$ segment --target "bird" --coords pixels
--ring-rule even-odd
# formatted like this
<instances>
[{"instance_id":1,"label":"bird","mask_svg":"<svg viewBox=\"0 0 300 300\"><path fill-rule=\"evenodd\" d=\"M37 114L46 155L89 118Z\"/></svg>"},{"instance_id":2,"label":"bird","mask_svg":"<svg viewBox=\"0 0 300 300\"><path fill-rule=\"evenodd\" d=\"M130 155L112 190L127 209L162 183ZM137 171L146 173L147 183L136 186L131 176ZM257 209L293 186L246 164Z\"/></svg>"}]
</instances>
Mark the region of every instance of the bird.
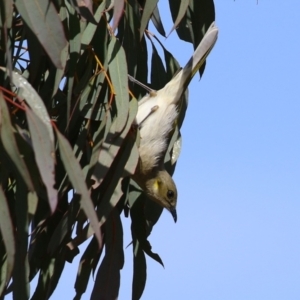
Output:
<instances>
[{"instance_id":1,"label":"bird","mask_svg":"<svg viewBox=\"0 0 300 300\"><path fill-rule=\"evenodd\" d=\"M130 80L146 88L149 93L142 98L138 103L138 109L135 121L136 126L139 128L140 137L139 154L140 158L135 172L132 177L149 198L168 210L176 223L177 219L176 204L177 206L177 190L176 185L169 173L165 170L164 163L164 158L167 150L169 134L172 130L179 113L178 106L187 87L193 77L202 65L217 41L218 33L218 29L213 21L192 56L187 63L162 89L156 91L147 87L129 75Z\"/></svg>"}]
</instances>

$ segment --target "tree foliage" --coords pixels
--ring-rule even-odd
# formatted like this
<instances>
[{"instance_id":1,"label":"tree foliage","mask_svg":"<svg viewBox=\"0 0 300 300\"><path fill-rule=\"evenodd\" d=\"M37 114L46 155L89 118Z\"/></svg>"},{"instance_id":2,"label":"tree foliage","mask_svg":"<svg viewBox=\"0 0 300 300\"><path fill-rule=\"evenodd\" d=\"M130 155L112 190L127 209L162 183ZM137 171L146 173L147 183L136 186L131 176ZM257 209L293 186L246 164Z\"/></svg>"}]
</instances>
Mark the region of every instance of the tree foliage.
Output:
<instances>
[{"instance_id":1,"label":"tree foliage","mask_svg":"<svg viewBox=\"0 0 300 300\"><path fill-rule=\"evenodd\" d=\"M48 299L56 288L66 262L71 263L74 257L79 254L78 246L88 240L88 245L81 257L75 287L75 299L80 299L86 288L91 274L95 272L95 281L91 299L117 299L120 282L120 270L124 264L122 223L120 217L121 212L131 219L133 263L132 299L140 299L146 283L146 255L163 264L158 254L154 253L147 238L163 210L148 199L130 177L134 173L138 160L139 134L132 125L138 108L137 101L147 92L139 86L128 82L127 73L146 84L149 75L151 89L161 89L172 77L179 67L177 61L169 51L165 49L159 37L148 31L149 22L153 23L160 36L166 36L161 17L164 13L159 11L156 0L77 1L73 0L0 0L0 220L0 298L11 292L16 299L38 299ZM173 28L181 39L192 43L195 48L214 19L214 0L168 0L174 23ZM173 173L180 148L180 130L187 103L183 101L179 119L172 134L165 162L167 170ZM35 276L39 276L36 289L30 293L30 283Z\"/></svg>"}]
</instances>

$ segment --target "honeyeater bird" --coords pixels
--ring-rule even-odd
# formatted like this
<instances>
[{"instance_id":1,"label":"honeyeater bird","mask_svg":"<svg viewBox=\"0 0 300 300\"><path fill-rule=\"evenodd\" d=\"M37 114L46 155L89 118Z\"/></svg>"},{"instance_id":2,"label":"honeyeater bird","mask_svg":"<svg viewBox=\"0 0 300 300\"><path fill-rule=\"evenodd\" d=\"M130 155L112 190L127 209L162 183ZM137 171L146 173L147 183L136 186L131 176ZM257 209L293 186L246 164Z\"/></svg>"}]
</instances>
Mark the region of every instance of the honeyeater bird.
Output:
<instances>
[{"instance_id":1,"label":"honeyeater bird","mask_svg":"<svg viewBox=\"0 0 300 300\"><path fill-rule=\"evenodd\" d=\"M175 222L177 221L176 205L177 203L177 191L176 186L171 176L164 168L164 158L167 150L169 134L174 127L174 123L179 114L178 105L191 79L203 64L206 58L212 49L217 39L218 33L218 28L212 23L192 56L184 68L183 68L161 89L157 91L152 90L139 101L136 122L140 132L140 142L139 149L140 159L135 173L132 177L143 190L149 198L157 203L171 212ZM131 77L132 81L139 83Z\"/></svg>"}]
</instances>

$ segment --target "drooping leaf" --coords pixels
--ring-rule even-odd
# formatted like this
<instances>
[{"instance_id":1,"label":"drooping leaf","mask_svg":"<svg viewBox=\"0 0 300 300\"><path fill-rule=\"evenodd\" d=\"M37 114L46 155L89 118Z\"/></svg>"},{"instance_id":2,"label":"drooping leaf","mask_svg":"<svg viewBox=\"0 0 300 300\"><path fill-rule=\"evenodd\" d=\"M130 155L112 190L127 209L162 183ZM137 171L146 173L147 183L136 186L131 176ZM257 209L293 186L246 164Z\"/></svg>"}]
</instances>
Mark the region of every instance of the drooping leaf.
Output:
<instances>
[{"instance_id":1,"label":"drooping leaf","mask_svg":"<svg viewBox=\"0 0 300 300\"><path fill-rule=\"evenodd\" d=\"M2 297L4 293L5 289L7 285L6 279L7 269L7 260L6 249L4 244L3 239L2 240L0 243L0 262L1 260L0 269L0 297Z\"/></svg>"},{"instance_id":2,"label":"drooping leaf","mask_svg":"<svg viewBox=\"0 0 300 300\"><path fill-rule=\"evenodd\" d=\"M49 115L44 104L44 103L33 87L29 84L27 80L16 72L12 72L12 80L15 86L19 89L18 93L20 97L26 99L27 103L30 105L31 109L25 107L28 122L31 135L33 150L34 148L36 163L39 168L40 174L47 189L49 203L52 213L55 210L57 202L57 191L53 188L54 184L54 169L55 165L54 136ZM5 71L5 68L0 68L4 71Z\"/></svg>"},{"instance_id":3,"label":"drooping leaf","mask_svg":"<svg viewBox=\"0 0 300 300\"><path fill-rule=\"evenodd\" d=\"M160 14L158 8L158 6L157 5L153 11L153 13L151 19L158 32L164 37L166 37L165 31L161 20Z\"/></svg>"},{"instance_id":4,"label":"drooping leaf","mask_svg":"<svg viewBox=\"0 0 300 300\"><path fill-rule=\"evenodd\" d=\"M92 178L95 180L95 184L92 186L95 188L100 185L106 175L108 170L119 151L121 146L124 142L124 140L135 118L137 110L137 102L134 98L130 102L129 111L130 113L125 126L122 132L114 135L115 130L114 123L113 123L109 134L107 134L106 140L103 144L98 159L98 163L95 168Z\"/></svg>"},{"instance_id":5,"label":"drooping leaf","mask_svg":"<svg viewBox=\"0 0 300 300\"><path fill-rule=\"evenodd\" d=\"M215 20L215 13L214 4L213 0L190 0L186 13L182 18L181 21L176 28L176 31L180 39L184 40L193 44L195 50L205 34L205 33L210 26ZM169 4L172 17L174 23L175 23L182 5L183 5L181 0L169 0ZM203 74L205 67L205 62L199 70L200 76Z\"/></svg>"},{"instance_id":6,"label":"drooping leaf","mask_svg":"<svg viewBox=\"0 0 300 300\"><path fill-rule=\"evenodd\" d=\"M16 72L12 72L12 78L11 78L13 83L18 89L18 95L21 99L25 99L27 103L28 103L32 110L41 120L44 124L47 129L48 133L48 138L52 141L50 142L54 143L54 136L49 115L43 101L36 91L27 80L24 76L21 75ZM6 68L0 67L0 69L6 72ZM54 145L53 148L54 150Z\"/></svg>"},{"instance_id":7,"label":"drooping leaf","mask_svg":"<svg viewBox=\"0 0 300 300\"><path fill-rule=\"evenodd\" d=\"M124 263L123 242L123 233L122 224L118 213L115 208L112 212L105 225L105 255L97 273L93 290L91 296L91 300L98 300L117 299L119 291L120 283L120 271L123 267Z\"/></svg>"},{"instance_id":8,"label":"drooping leaf","mask_svg":"<svg viewBox=\"0 0 300 300\"><path fill-rule=\"evenodd\" d=\"M112 27L113 32L118 26L119 22L124 10L124 0L113 0L114 2L113 22Z\"/></svg>"},{"instance_id":9,"label":"drooping leaf","mask_svg":"<svg viewBox=\"0 0 300 300\"><path fill-rule=\"evenodd\" d=\"M101 201L97 209L97 213L99 221L99 226L102 226L106 221L111 212L117 204L121 197L123 193L122 188L122 180L123 176L127 176L132 175L135 169L138 162L139 156L136 146L135 141L129 133L124 142L124 146L125 145L115 159L111 167L109 172L101 185ZM85 226L85 227L79 235L74 238L72 242L71 242L74 247L80 244L90 237L94 232L90 224Z\"/></svg>"},{"instance_id":10,"label":"drooping leaf","mask_svg":"<svg viewBox=\"0 0 300 300\"><path fill-rule=\"evenodd\" d=\"M167 82L166 77L166 72L161 58L152 40L151 41L152 47L153 53L152 51L151 68L151 86L152 88L157 90L164 87Z\"/></svg>"},{"instance_id":11,"label":"drooping leaf","mask_svg":"<svg viewBox=\"0 0 300 300\"><path fill-rule=\"evenodd\" d=\"M24 182L23 178L18 177L16 181L16 200L14 204L14 208L16 221L16 239L16 247L15 264L18 268L15 267L13 273L13 299L29 299L29 275L28 248L28 229L29 224L28 209L28 199L26 199L28 196L27 188Z\"/></svg>"},{"instance_id":12,"label":"drooping leaf","mask_svg":"<svg viewBox=\"0 0 300 300\"><path fill-rule=\"evenodd\" d=\"M1 186L0 187L0 208L1 206L0 213L0 229L1 233L4 243L6 251L6 270L5 285L3 285L3 287L8 284L12 273L15 261L15 245L14 232L12 220L10 214L9 209L5 195ZM0 289L0 294L1 296L2 292Z\"/></svg>"},{"instance_id":13,"label":"drooping leaf","mask_svg":"<svg viewBox=\"0 0 300 300\"><path fill-rule=\"evenodd\" d=\"M7 28L7 29L11 28L13 17L13 1L11 0L6 0L1 2L0 7L3 12L5 12L0 15L0 27L3 28Z\"/></svg>"},{"instance_id":14,"label":"drooping leaf","mask_svg":"<svg viewBox=\"0 0 300 300\"><path fill-rule=\"evenodd\" d=\"M167 35L170 35L172 31L176 28L177 28L178 25L182 19L186 12L189 5L190 0L181 0L180 3L179 11L173 26L169 34Z\"/></svg>"},{"instance_id":15,"label":"drooping leaf","mask_svg":"<svg viewBox=\"0 0 300 300\"><path fill-rule=\"evenodd\" d=\"M24 179L26 183L29 190L34 192L34 189L30 174L18 148L16 142L13 131L13 129L10 118L8 109L2 94L0 91L0 117L1 121L0 128L0 135L3 146L10 158L13 162L18 171Z\"/></svg>"},{"instance_id":16,"label":"drooping leaf","mask_svg":"<svg viewBox=\"0 0 300 300\"><path fill-rule=\"evenodd\" d=\"M27 121L28 123L31 135L31 139L35 155L35 159L40 171L40 174L47 189L48 199L50 208L53 213L56 209L57 203L57 191L54 187L54 169L55 165L54 148L54 144L49 137L47 128L41 120L31 109L27 107L26 110Z\"/></svg>"},{"instance_id":17,"label":"drooping leaf","mask_svg":"<svg viewBox=\"0 0 300 300\"><path fill-rule=\"evenodd\" d=\"M147 270L145 254L139 245L139 243L136 239L134 247L133 266L134 270L133 272L132 289L132 300L139 300L141 297L145 288L147 276Z\"/></svg>"},{"instance_id":18,"label":"drooping leaf","mask_svg":"<svg viewBox=\"0 0 300 300\"><path fill-rule=\"evenodd\" d=\"M145 5L143 9L143 12L141 20L140 35L140 39L142 39L142 37L146 28L150 18L157 5L158 1L159 0L147 0L146 2L145 0Z\"/></svg>"},{"instance_id":19,"label":"drooping leaf","mask_svg":"<svg viewBox=\"0 0 300 300\"><path fill-rule=\"evenodd\" d=\"M125 125L128 117L129 102L128 85L126 56L123 48L115 37L112 37L108 48L108 64L115 95L115 99L117 110L116 128L115 129L116 132L121 132Z\"/></svg>"},{"instance_id":20,"label":"drooping leaf","mask_svg":"<svg viewBox=\"0 0 300 300\"><path fill-rule=\"evenodd\" d=\"M43 266L40 272L37 286L31 298L31 300L49 299L53 292L57 284L62 272L64 268L65 262L63 258L63 256L59 256L51 259L46 259L48 260L44 261Z\"/></svg>"},{"instance_id":21,"label":"drooping leaf","mask_svg":"<svg viewBox=\"0 0 300 300\"><path fill-rule=\"evenodd\" d=\"M75 287L76 295L74 299L74 300L79 299L80 299L81 295L85 292L88 284L88 281L92 272L93 268L96 268L96 266L99 260L102 253L103 247L99 249L96 238L93 238L87 247L80 260L77 276L74 287Z\"/></svg>"},{"instance_id":22,"label":"drooping leaf","mask_svg":"<svg viewBox=\"0 0 300 300\"><path fill-rule=\"evenodd\" d=\"M154 37L158 43L159 43L163 50L165 59L166 71L166 78L167 82L169 81L173 78L175 73L179 70L180 66L178 62L174 57L164 46L159 39L155 36Z\"/></svg>"},{"instance_id":23,"label":"drooping leaf","mask_svg":"<svg viewBox=\"0 0 300 300\"><path fill-rule=\"evenodd\" d=\"M47 53L55 66L58 68L63 69L64 67L63 63L61 59L61 54L63 50L67 45L67 42L64 34L64 30L60 19L55 8L55 7L51 1L20 0L17 0L15 4L22 18L27 25L37 37L44 49Z\"/></svg>"},{"instance_id":24,"label":"drooping leaf","mask_svg":"<svg viewBox=\"0 0 300 300\"><path fill-rule=\"evenodd\" d=\"M85 19L95 25L97 25L97 23L93 15L93 1L91 0L72 0L72 2L75 7L77 12L81 15L83 19Z\"/></svg>"},{"instance_id":25,"label":"drooping leaf","mask_svg":"<svg viewBox=\"0 0 300 300\"><path fill-rule=\"evenodd\" d=\"M97 29L97 25L93 24L94 23L89 23L82 34L81 39L81 44L85 45L89 45L93 37L95 32ZM102 1L102 2L98 7L94 15L95 21L99 23L103 13L105 9L106 1Z\"/></svg>"},{"instance_id":26,"label":"drooping leaf","mask_svg":"<svg viewBox=\"0 0 300 300\"><path fill-rule=\"evenodd\" d=\"M58 140L59 149L61 157L70 180L73 186L77 193L81 195L81 203L82 207L90 221L92 227L100 245L101 245L102 241L100 233L100 229L99 229L97 216L94 209L94 206L90 197L89 192L86 185L84 176L78 162L74 156L72 149L70 145L62 134L56 129L56 133Z\"/></svg>"}]
</instances>

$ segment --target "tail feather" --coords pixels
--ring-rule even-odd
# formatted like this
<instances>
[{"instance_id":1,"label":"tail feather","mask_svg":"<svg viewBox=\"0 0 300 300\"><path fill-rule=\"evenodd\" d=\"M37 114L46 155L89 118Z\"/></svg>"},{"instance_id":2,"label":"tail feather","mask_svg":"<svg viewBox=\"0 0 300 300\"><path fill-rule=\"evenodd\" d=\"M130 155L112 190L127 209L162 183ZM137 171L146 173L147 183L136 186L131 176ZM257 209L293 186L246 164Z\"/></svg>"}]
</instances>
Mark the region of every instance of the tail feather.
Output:
<instances>
[{"instance_id":1,"label":"tail feather","mask_svg":"<svg viewBox=\"0 0 300 300\"><path fill-rule=\"evenodd\" d=\"M216 42L218 35L218 29L213 22L209 28L192 56L184 68L162 89L157 92L168 96L170 103L176 103L180 100L183 93L187 87L192 78L199 69L203 64L205 60L214 46Z\"/></svg>"}]
</instances>

